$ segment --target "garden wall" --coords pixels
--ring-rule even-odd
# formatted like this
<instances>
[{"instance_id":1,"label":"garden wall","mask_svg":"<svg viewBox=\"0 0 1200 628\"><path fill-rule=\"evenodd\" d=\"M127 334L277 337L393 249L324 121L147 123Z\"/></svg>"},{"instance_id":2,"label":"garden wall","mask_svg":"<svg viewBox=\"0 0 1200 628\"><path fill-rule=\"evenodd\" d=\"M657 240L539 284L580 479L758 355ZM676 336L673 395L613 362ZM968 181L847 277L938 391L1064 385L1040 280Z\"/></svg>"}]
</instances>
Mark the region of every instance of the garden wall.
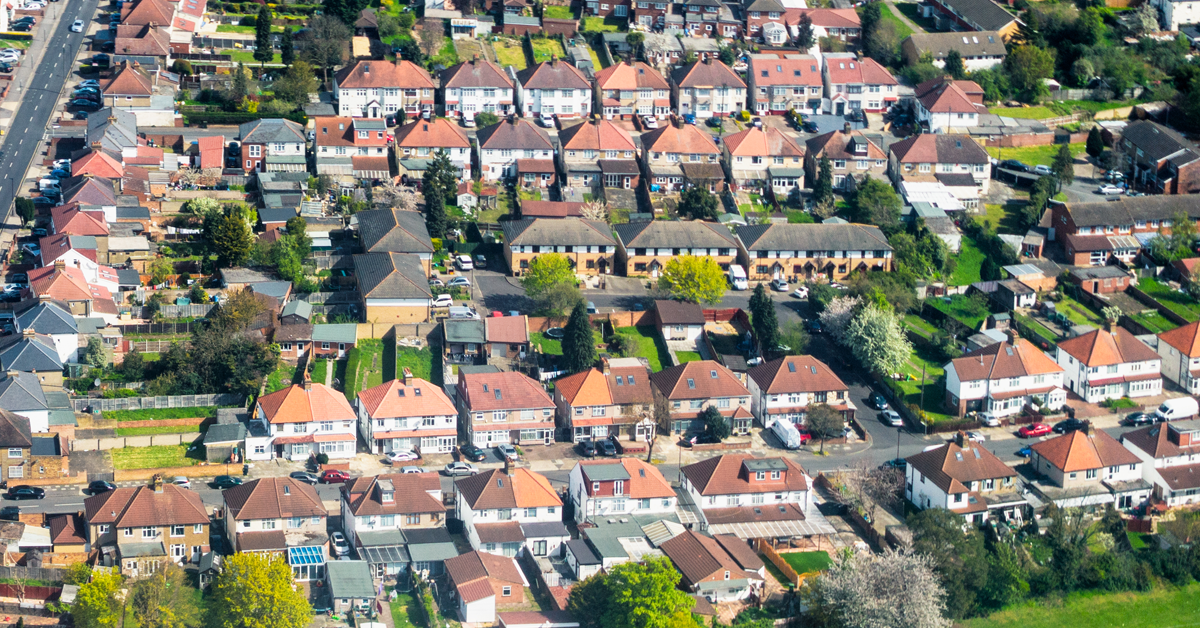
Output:
<instances>
[{"instance_id":1,"label":"garden wall","mask_svg":"<svg viewBox=\"0 0 1200 628\"><path fill-rule=\"evenodd\" d=\"M1191 323L1187 319L1175 312L1135 286L1131 286L1126 289L1126 293L1143 303L1159 312L1166 319L1180 326Z\"/></svg>"},{"instance_id":2,"label":"garden wall","mask_svg":"<svg viewBox=\"0 0 1200 628\"><path fill-rule=\"evenodd\" d=\"M86 471L78 471L76 474L63 477L53 478L25 478L20 481L23 484L34 486L58 486L82 484L87 484L89 481L89 477Z\"/></svg>"},{"instance_id":3,"label":"garden wall","mask_svg":"<svg viewBox=\"0 0 1200 628\"><path fill-rule=\"evenodd\" d=\"M607 322L615 328L626 327L649 326L655 325L655 314L650 311L635 312L631 311L620 311L622 312L602 313L589 315L589 321L593 324L600 322ZM530 333L541 333L551 328L565 326L568 318L529 317L527 325Z\"/></svg>"},{"instance_id":4,"label":"garden wall","mask_svg":"<svg viewBox=\"0 0 1200 628\"><path fill-rule=\"evenodd\" d=\"M212 477L220 475L233 475L238 476L242 475L243 466L240 462L235 464L211 464L169 468L114 470L114 482L146 480L150 480L153 476L160 474L166 477L178 475L188 477Z\"/></svg>"},{"instance_id":5,"label":"garden wall","mask_svg":"<svg viewBox=\"0 0 1200 628\"><path fill-rule=\"evenodd\" d=\"M132 447L141 447L190 444L203 440L203 434L192 432L181 434L165 434L123 437L114 437L94 439L78 439L71 441L71 451L100 451Z\"/></svg>"},{"instance_id":6,"label":"garden wall","mask_svg":"<svg viewBox=\"0 0 1200 628\"><path fill-rule=\"evenodd\" d=\"M240 201L245 199L245 193L237 190L181 190L172 192L172 197L178 201L182 201L200 198L212 198L217 200L236 201Z\"/></svg>"},{"instance_id":7,"label":"garden wall","mask_svg":"<svg viewBox=\"0 0 1200 628\"><path fill-rule=\"evenodd\" d=\"M983 144L988 147L1011 148L1021 147L1049 145L1063 142L1057 139L1060 135L1053 133L1043 133L1039 134L1022 134L1008 135L997 138L988 139ZM1066 136L1070 143L1080 143L1086 141L1087 133L1074 133Z\"/></svg>"}]
</instances>

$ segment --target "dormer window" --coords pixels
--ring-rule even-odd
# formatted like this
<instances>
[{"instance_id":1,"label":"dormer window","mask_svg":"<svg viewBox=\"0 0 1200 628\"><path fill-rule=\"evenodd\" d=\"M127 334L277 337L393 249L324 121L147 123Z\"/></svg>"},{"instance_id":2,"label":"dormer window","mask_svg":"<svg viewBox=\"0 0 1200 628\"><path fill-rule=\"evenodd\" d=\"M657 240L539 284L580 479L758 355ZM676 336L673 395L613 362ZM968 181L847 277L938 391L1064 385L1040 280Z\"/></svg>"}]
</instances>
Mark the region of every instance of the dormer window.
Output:
<instances>
[{"instance_id":1,"label":"dormer window","mask_svg":"<svg viewBox=\"0 0 1200 628\"><path fill-rule=\"evenodd\" d=\"M731 572L727 570L724 573L724 580L728 581L729 580L731 579Z\"/></svg>"},{"instance_id":2,"label":"dormer window","mask_svg":"<svg viewBox=\"0 0 1200 628\"><path fill-rule=\"evenodd\" d=\"M762 471L758 471L760 472L756 472L756 480L757 480L761 481L766 479L766 473Z\"/></svg>"},{"instance_id":3,"label":"dormer window","mask_svg":"<svg viewBox=\"0 0 1200 628\"><path fill-rule=\"evenodd\" d=\"M383 503L394 503L394 492L383 492L381 499Z\"/></svg>"}]
</instances>

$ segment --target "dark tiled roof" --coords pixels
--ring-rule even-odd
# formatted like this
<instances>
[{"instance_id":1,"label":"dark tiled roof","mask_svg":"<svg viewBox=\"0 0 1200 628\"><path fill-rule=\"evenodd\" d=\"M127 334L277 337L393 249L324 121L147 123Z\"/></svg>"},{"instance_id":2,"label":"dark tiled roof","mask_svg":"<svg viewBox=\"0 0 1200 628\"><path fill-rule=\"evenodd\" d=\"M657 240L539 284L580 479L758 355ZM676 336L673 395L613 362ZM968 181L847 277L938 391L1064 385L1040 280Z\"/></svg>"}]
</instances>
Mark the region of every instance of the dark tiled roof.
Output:
<instances>
[{"instance_id":1,"label":"dark tiled roof","mask_svg":"<svg viewBox=\"0 0 1200 628\"><path fill-rule=\"evenodd\" d=\"M683 248L687 249L708 248L725 248L736 247L736 241L726 225L697 221L653 221L638 223L628 223L616 225L613 229L626 248Z\"/></svg>"},{"instance_id":2,"label":"dark tiled roof","mask_svg":"<svg viewBox=\"0 0 1200 628\"><path fill-rule=\"evenodd\" d=\"M363 211L357 214L360 234L364 249L368 252L407 253L433 253L433 248L431 239L424 218L419 212L388 209Z\"/></svg>"},{"instance_id":3,"label":"dark tiled roof","mask_svg":"<svg viewBox=\"0 0 1200 628\"><path fill-rule=\"evenodd\" d=\"M368 253L354 256L355 271L360 293L364 298L379 299L427 299L432 297L424 271L419 258L412 254L388 253Z\"/></svg>"},{"instance_id":4,"label":"dark tiled roof","mask_svg":"<svg viewBox=\"0 0 1200 628\"><path fill-rule=\"evenodd\" d=\"M844 224L789 224L749 225L739 228L737 235L748 251L768 251L773 250L796 251L830 251L893 250L878 226L848 223Z\"/></svg>"},{"instance_id":5,"label":"dark tiled roof","mask_svg":"<svg viewBox=\"0 0 1200 628\"><path fill-rule=\"evenodd\" d=\"M1181 151L1196 148L1194 144L1172 129L1152 121L1146 120L1138 120L1128 124L1122 132L1121 139L1132 143L1134 147L1142 151L1149 161L1158 161Z\"/></svg>"},{"instance_id":6,"label":"dark tiled roof","mask_svg":"<svg viewBox=\"0 0 1200 628\"><path fill-rule=\"evenodd\" d=\"M1009 12L992 0L940 0L941 3L955 11L977 27L985 31L999 31L1017 19Z\"/></svg>"},{"instance_id":7,"label":"dark tiled roof","mask_svg":"<svg viewBox=\"0 0 1200 628\"><path fill-rule=\"evenodd\" d=\"M660 322L664 325L703 325L705 321L703 310L699 305L694 303L670 300L659 300L654 303Z\"/></svg>"}]
</instances>

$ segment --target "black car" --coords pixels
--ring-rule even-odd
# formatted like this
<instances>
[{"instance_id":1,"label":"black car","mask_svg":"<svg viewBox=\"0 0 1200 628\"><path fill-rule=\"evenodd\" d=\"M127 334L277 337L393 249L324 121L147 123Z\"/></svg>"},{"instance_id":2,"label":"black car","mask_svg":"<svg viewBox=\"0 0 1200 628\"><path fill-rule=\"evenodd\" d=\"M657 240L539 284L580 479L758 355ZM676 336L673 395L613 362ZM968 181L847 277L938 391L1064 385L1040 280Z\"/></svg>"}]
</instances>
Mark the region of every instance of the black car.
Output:
<instances>
[{"instance_id":1,"label":"black car","mask_svg":"<svg viewBox=\"0 0 1200 628\"><path fill-rule=\"evenodd\" d=\"M37 487L25 485L22 485L9 488L6 494L6 498L13 500L36 499L44 499L45 495L44 489Z\"/></svg>"},{"instance_id":2,"label":"black car","mask_svg":"<svg viewBox=\"0 0 1200 628\"><path fill-rule=\"evenodd\" d=\"M808 333L822 333L822 327L821 323L819 319L810 319L805 321L805 328Z\"/></svg>"},{"instance_id":3,"label":"black car","mask_svg":"<svg viewBox=\"0 0 1200 628\"><path fill-rule=\"evenodd\" d=\"M907 463L906 459L902 458L896 458L887 461L880 466L886 468L895 469L903 471L907 468Z\"/></svg>"},{"instance_id":4,"label":"black car","mask_svg":"<svg viewBox=\"0 0 1200 628\"><path fill-rule=\"evenodd\" d=\"M69 102L66 106L73 108L99 108L100 104L96 101L85 99L76 99Z\"/></svg>"},{"instance_id":5,"label":"black car","mask_svg":"<svg viewBox=\"0 0 1200 628\"><path fill-rule=\"evenodd\" d=\"M116 488L115 484L107 481L98 480L89 483L86 492L92 495L96 495L110 491Z\"/></svg>"},{"instance_id":6,"label":"black car","mask_svg":"<svg viewBox=\"0 0 1200 628\"><path fill-rule=\"evenodd\" d=\"M23 23L10 26L10 30L14 32L30 32L32 29L32 25L28 23Z\"/></svg>"},{"instance_id":7,"label":"black car","mask_svg":"<svg viewBox=\"0 0 1200 628\"><path fill-rule=\"evenodd\" d=\"M878 410L884 410L888 409L888 404L885 398L880 393L872 393L869 398L871 406Z\"/></svg>"},{"instance_id":8,"label":"black car","mask_svg":"<svg viewBox=\"0 0 1200 628\"><path fill-rule=\"evenodd\" d=\"M486 458L486 453L481 449L469 443L460 447L460 456L465 460L472 462L483 462Z\"/></svg>"},{"instance_id":9,"label":"black car","mask_svg":"<svg viewBox=\"0 0 1200 628\"><path fill-rule=\"evenodd\" d=\"M111 40L106 40L100 44L99 49L103 52L115 52L115 43Z\"/></svg>"},{"instance_id":10,"label":"black car","mask_svg":"<svg viewBox=\"0 0 1200 628\"><path fill-rule=\"evenodd\" d=\"M242 479L236 476L224 475L220 475L215 478L212 484L215 488L222 489L226 489L242 485L243 483Z\"/></svg>"},{"instance_id":11,"label":"black car","mask_svg":"<svg viewBox=\"0 0 1200 628\"><path fill-rule=\"evenodd\" d=\"M1019 172L1030 172L1030 167L1017 160L1011 159L1000 162L1000 167L1006 169Z\"/></svg>"},{"instance_id":12,"label":"black car","mask_svg":"<svg viewBox=\"0 0 1200 628\"><path fill-rule=\"evenodd\" d=\"M288 476L294 479L312 485L316 485L320 479L315 474L298 470L297 472L293 472Z\"/></svg>"},{"instance_id":13,"label":"black car","mask_svg":"<svg viewBox=\"0 0 1200 628\"><path fill-rule=\"evenodd\" d=\"M606 439L596 442L598 452L600 455L613 457L617 456L617 447L611 440Z\"/></svg>"},{"instance_id":14,"label":"black car","mask_svg":"<svg viewBox=\"0 0 1200 628\"><path fill-rule=\"evenodd\" d=\"M1069 418L1054 424L1053 429L1054 433L1062 434L1082 429L1086 425L1085 421L1075 418Z\"/></svg>"},{"instance_id":15,"label":"black car","mask_svg":"<svg viewBox=\"0 0 1200 628\"><path fill-rule=\"evenodd\" d=\"M1126 416L1122 423L1128 426L1142 426L1152 424L1156 422L1156 418L1153 414L1142 412L1135 412Z\"/></svg>"},{"instance_id":16,"label":"black car","mask_svg":"<svg viewBox=\"0 0 1200 628\"><path fill-rule=\"evenodd\" d=\"M11 521L15 522L19 520L20 508L15 506L8 506L6 507L0 508L0 520L7 521Z\"/></svg>"},{"instance_id":17,"label":"black car","mask_svg":"<svg viewBox=\"0 0 1200 628\"><path fill-rule=\"evenodd\" d=\"M578 446L579 452L582 456L590 458L595 456L597 452L596 443L592 440L587 440L579 441Z\"/></svg>"}]
</instances>

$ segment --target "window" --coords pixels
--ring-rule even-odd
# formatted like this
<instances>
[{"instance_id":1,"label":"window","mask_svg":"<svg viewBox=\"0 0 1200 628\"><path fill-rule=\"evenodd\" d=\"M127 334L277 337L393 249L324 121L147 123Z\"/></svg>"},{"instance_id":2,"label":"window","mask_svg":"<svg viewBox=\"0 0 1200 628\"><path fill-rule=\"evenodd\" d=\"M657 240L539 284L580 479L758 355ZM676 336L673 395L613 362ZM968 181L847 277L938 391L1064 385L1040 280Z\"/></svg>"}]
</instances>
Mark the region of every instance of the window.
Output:
<instances>
[{"instance_id":1,"label":"window","mask_svg":"<svg viewBox=\"0 0 1200 628\"><path fill-rule=\"evenodd\" d=\"M171 537L183 536L185 532L184 531L184 525L172 525L171 528Z\"/></svg>"},{"instance_id":2,"label":"window","mask_svg":"<svg viewBox=\"0 0 1200 628\"><path fill-rule=\"evenodd\" d=\"M405 516L405 523L409 525L416 525L420 524L420 514L409 514Z\"/></svg>"},{"instance_id":3,"label":"window","mask_svg":"<svg viewBox=\"0 0 1200 628\"><path fill-rule=\"evenodd\" d=\"M134 532L132 528L127 528L123 529L123 536L126 537L132 537L134 536Z\"/></svg>"},{"instance_id":4,"label":"window","mask_svg":"<svg viewBox=\"0 0 1200 628\"><path fill-rule=\"evenodd\" d=\"M193 533L196 534L202 534L203 532L203 524L194 524L193 529Z\"/></svg>"},{"instance_id":5,"label":"window","mask_svg":"<svg viewBox=\"0 0 1200 628\"><path fill-rule=\"evenodd\" d=\"M262 525L262 530L272 530L276 529L276 520L263 520Z\"/></svg>"},{"instance_id":6,"label":"window","mask_svg":"<svg viewBox=\"0 0 1200 628\"><path fill-rule=\"evenodd\" d=\"M502 596L507 597L511 596L512 591L512 587L510 586L506 586L502 587Z\"/></svg>"},{"instance_id":7,"label":"window","mask_svg":"<svg viewBox=\"0 0 1200 628\"><path fill-rule=\"evenodd\" d=\"M98 533L102 535L108 533L111 527L107 524L102 524L98 526Z\"/></svg>"},{"instance_id":8,"label":"window","mask_svg":"<svg viewBox=\"0 0 1200 628\"><path fill-rule=\"evenodd\" d=\"M537 508L525 508L525 516L533 518L537 516Z\"/></svg>"},{"instance_id":9,"label":"window","mask_svg":"<svg viewBox=\"0 0 1200 628\"><path fill-rule=\"evenodd\" d=\"M23 450L20 448L8 448L8 458L13 459L21 459L23 456Z\"/></svg>"},{"instance_id":10,"label":"window","mask_svg":"<svg viewBox=\"0 0 1200 628\"><path fill-rule=\"evenodd\" d=\"M142 538L154 538L157 534L157 530L153 527L142 527Z\"/></svg>"}]
</instances>

